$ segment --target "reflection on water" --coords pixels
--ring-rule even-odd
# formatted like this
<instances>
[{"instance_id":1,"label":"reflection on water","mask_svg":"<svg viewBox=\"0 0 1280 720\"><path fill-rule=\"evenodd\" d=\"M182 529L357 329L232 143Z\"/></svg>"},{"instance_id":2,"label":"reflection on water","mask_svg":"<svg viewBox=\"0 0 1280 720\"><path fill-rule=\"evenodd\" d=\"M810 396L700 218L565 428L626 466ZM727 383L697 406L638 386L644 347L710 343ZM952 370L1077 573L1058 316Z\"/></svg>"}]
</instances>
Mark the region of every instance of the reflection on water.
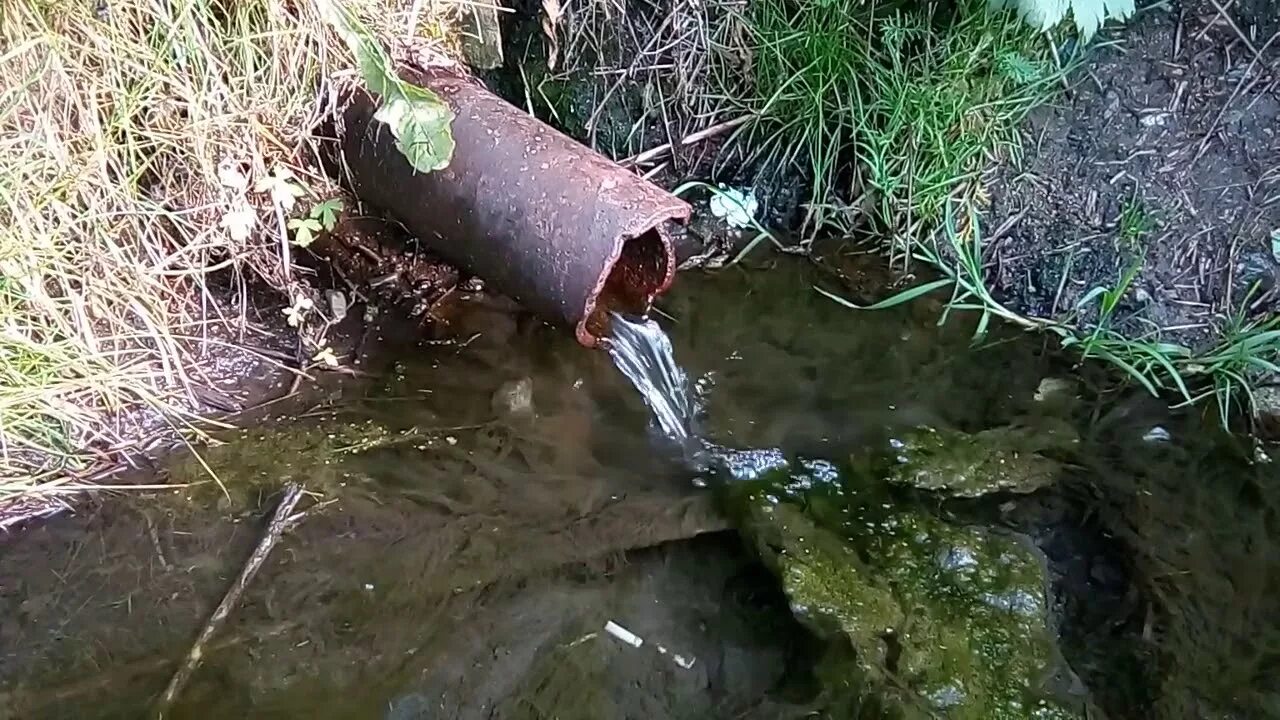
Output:
<instances>
[{"instance_id":1,"label":"reflection on water","mask_svg":"<svg viewBox=\"0 0 1280 720\"><path fill-rule=\"evenodd\" d=\"M781 473L775 496L796 498L810 518L834 525L864 488L851 481L835 495L832 472L880 452L917 425L966 433L1066 417L1082 436L1057 488L992 504L924 498L931 513L1013 527L1032 535L1050 558L1068 659L1110 717L1264 716L1277 700L1262 680L1277 662L1275 635L1280 553L1274 553L1279 497L1273 471L1192 417L1140 398L1102 392L1092 369L1081 375L1027 336L999 337L974 347L967 326L936 327L936 313L925 302L883 313L852 313L813 293L814 268L797 260L759 274L730 269L715 277L683 276L663 303L671 350L631 322L631 367L654 391L643 400L606 354L586 352L561 330L469 297L446 309L452 343L414 343L392 328L373 333L359 367L371 376L295 423L247 432L243 441L203 453L229 489L230 500L209 488L126 498L0 540L0 718L139 718L252 550L281 482L296 481L336 502L312 512L277 547L193 679L172 717L473 718L799 718L820 708L814 658L830 651L796 623L776 579L728 528L710 493L694 487L687 460L655 452L649 422L671 437L690 437L693 422L730 476L743 480ZM1036 399L1045 378L1071 379L1071 403ZM603 630L610 620L646 641L638 650ZM947 573L966 570L954 542L942 556ZM1167 430L1169 442L1142 441L1156 425ZM672 653L697 659L690 669L671 661ZM895 493L884 502L914 502L912 493Z\"/></svg>"}]
</instances>

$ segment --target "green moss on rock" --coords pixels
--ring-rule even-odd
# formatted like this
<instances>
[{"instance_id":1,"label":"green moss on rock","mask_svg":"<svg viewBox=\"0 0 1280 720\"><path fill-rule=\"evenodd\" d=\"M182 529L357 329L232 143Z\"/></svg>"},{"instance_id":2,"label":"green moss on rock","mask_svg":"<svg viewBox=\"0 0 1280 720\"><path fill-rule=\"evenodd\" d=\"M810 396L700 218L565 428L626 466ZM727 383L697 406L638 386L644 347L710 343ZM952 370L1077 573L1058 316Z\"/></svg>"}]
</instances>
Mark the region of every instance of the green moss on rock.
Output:
<instances>
[{"instance_id":1,"label":"green moss on rock","mask_svg":"<svg viewBox=\"0 0 1280 720\"><path fill-rule=\"evenodd\" d=\"M822 636L849 641L853 667L826 667L818 672L825 677L864 677L857 706L873 697L887 717L910 719L941 716L954 720L1051 720L1081 717L1071 703L1061 701L1057 680L1070 672L1059 654L1047 607L1045 567L1036 550L1017 537L982 528L953 526L919 509L887 509L880 503L849 511L856 517L844 527L861 529L849 538L818 526L800 506L761 491L748 513L748 529L767 562L777 571L796 614Z\"/></svg>"},{"instance_id":2,"label":"green moss on rock","mask_svg":"<svg viewBox=\"0 0 1280 720\"><path fill-rule=\"evenodd\" d=\"M894 462L888 476L891 482L960 497L975 497L996 492L1029 493L1051 484L1057 475L1060 464L1042 452L1070 448L1077 440L1074 430L1067 425L1045 424L1034 428L1014 426L995 428L972 434L931 428L917 428L892 441Z\"/></svg>"},{"instance_id":3,"label":"green moss on rock","mask_svg":"<svg viewBox=\"0 0 1280 720\"><path fill-rule=\"evenodd\" d=\"M216 493L224 504L228 502L234 507L246 506L240 501L251 499L263 488L275 489L289 482L297 483L314 492L331 493L356 477L344 460L371 450L403 444L426 443L430 439L416 429L394 430L371 420L348 422L333 419L322 423L297 423L240 430L210 446L177 457L169 466L170 480L176 484L190 484L192 493Z\"/></svg>"}]
</instances>

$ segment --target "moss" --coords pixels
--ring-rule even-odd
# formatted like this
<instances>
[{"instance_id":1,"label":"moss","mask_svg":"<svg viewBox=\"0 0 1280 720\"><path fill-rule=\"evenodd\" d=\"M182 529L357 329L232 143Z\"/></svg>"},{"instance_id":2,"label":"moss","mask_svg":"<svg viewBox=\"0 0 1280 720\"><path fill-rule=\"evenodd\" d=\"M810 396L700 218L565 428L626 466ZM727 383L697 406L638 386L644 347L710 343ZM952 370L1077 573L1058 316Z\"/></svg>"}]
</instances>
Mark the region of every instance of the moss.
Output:
<instances>
[{"instance_id":1,"label":"moss","mask_svg":"<svg viewBox=\"0 0 1280 720\"><path fill-rule=\"evenodd\" d=\"M972 434L924 427L915 429L892 441L895 462L887 477L891 482L960 497L975 497L996 492L1032 492L1053 483L1060 466L1058 462L1044 455L1044 451L1069 448L1077 442L1075 432L1067 425L1047 422L1037 427L1012 426L995 428Z\"/></svg>"},{"instance_id":2,"label":"moss","mask_svg":"<svg viewBox=\"0 0 1280 720\"><path fill-rule=\"evenodd\" d=\"M847 503L840 533L819 525L802 499L774 489L750 492L744 525L765 559L779 575L796 614L821 636L848 643L854 651L843 659L834 653L817 673L824 678L859 677L863 682L845 688L860 708L873 697L886 718L925 718L941 712L950 720L1005 720L1079 717L1069 703L1060 702L1055 680L1069 673L1058 652L1046 602L1045 566L1033 547L1016 537L982 528L953 526L922 510L871 502Z\"/></svg>"},{"instance_id":3,"label":"moss","mask_svg":"<svg viewBox=\"0 0 1280 720\"><path fill-rule=\"evenodd\" d=\"M435 442L417 429L394 430L372 420L349 422L335 420L319 423L300 423L241 430L211 446L178 457L169 467L170 480L177 484L191 484L191 494L216 493L224 504L229 501L232 507L243 507L263 488L273 489L289 482L296 482L315 492L332 493L360 476L344 460L374 449L404 444Z\"/></svg>"}]
</instances>

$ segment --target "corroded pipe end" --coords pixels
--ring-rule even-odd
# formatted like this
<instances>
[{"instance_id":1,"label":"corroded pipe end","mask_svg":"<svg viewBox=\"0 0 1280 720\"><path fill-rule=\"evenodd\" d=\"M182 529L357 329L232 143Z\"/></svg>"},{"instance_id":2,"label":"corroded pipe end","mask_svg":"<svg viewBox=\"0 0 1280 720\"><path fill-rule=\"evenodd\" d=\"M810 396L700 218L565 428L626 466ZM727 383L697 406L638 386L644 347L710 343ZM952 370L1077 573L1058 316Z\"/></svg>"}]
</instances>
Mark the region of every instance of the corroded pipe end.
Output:
<instances>
[{"instance_id":1,"label":"corroded pipe end","mask_svg":"<svg viewBox=\"0 0 1280 720\"><path fill-rule=\"evenodd\" d=\"M594 349L609 331L609 311L640 315L647 315L655 298L670 286L675 274L676 262L674 245L665 227L666 222L686 221L690 210L683 202L664 209L663 214L650 218L646 227L636 234L615 239L613 252L607 261L593 290L587 298L581 319L576 326L576 339L585 346Z\"/></svg>"},{"instance_id":2,"label":"corroded pipe end","mask_svg":"<svg viewBox=\"0 0 1280 720\"><path fill-rule=\"evenodd\" d=\"M485 279L490 286L547 319L573 327L579 343L595 348L609 332L609 311L646 315L655 297L669 287L676 270L675 248L666 226L689 219L690 205L492 94L475 80L451 68L434 68L401 69L406 81L431 89L451 107L455 150L448 167L432 173L418 173L399 152L394 134L377 117L378 99L363 90L354 91L334 107L339 167L356 196L394 217L426 245L448 261Z\"/></svg>"}]
</instances>

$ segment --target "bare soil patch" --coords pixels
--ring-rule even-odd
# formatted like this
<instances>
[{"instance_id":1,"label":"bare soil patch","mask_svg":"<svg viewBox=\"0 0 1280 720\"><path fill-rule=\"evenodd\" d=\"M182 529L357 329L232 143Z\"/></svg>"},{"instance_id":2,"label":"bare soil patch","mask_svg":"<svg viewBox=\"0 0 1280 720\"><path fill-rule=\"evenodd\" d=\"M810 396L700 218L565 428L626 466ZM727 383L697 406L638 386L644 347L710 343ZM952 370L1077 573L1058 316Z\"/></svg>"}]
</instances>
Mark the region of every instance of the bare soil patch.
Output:
<instances>
[{"instance_id":1,"label":"bare soil patch","mask_svg":"<svg viewBox=\"0 0 1280 720\"><path fill-rule=\"evenodd\" d=\"M1225 317L1243 310L1253 317L1280 308L1276 285L1280 264L1272 254L1271 234L1280 227L1280 9L1273 1L1245 3L1185 3L1144 11L1093 50L1061 103L1036 110L1026 123L1023 160L997 170L986 232L993 245L994 289L1013 309L1030 316L1067 320L1094 287L1114 288L1135 262L1140 267L1112 326L1130 337L1153 337L1199 349L1215 342ZM1087 303L1076 322L1094 323L1098 311Z\"/></svg>"}]
</instances>

